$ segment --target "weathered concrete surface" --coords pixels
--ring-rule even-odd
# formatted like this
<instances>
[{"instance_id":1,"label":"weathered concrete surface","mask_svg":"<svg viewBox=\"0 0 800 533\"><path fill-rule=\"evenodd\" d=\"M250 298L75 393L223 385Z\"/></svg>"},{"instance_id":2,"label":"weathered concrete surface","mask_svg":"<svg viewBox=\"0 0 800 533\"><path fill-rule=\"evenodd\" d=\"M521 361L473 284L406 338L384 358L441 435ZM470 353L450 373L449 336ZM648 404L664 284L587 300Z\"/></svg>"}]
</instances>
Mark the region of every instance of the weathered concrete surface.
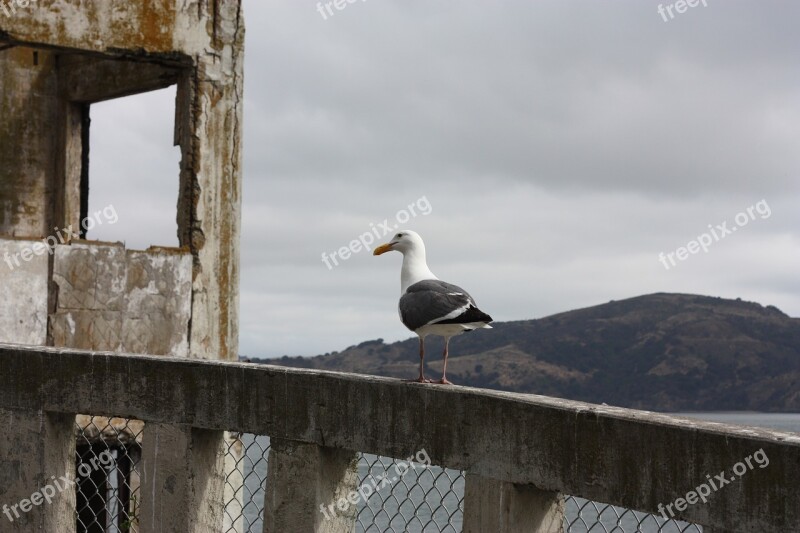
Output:
<instances>
[{"instance_id":1,"label":"weathered concrete surface","mask_svg":"<svg viewBox=\"0 0 800 533\"><path fill-rule=\"evenodd\" d=\"M264 510L263 533L283 533L293 531L324 533L351 533L354 529L357 513L358 459L358 454L346 450L330 448L279 439L271 439L268 463Z\"/></svg>"},{"instance_id":2,"label":"weathered concrete surface","mask_svg":"<svg viewBox=\"0 0 800 533\"><path fill-rule=\"evenodd\" d=\"M170 251L130 252L101 245L61 247L51 265L53 277L49 292L50 327L47 342L56 346L234 360L238 357L238 307L244 23L240 0L168 0L87 2L75 0L36 0L11 17L0 16L0 114L4 115L0 135L0 180L9 186L0 189L0 235L44 237L55 228L78 227L88 202L88 168L89 104L178 83L175 136L182 153L177 219L180 245L189 253L178 259ZM158 459L166 464L185 455L177 448L170 454L163 450ZM217 441L208 443L210 454ZM228 479L235 484L236 472Z\"/></svg>"},{"instance_id":3,"label":"weathered concrete surface","mask_svg":"<svg viewBox=\"0 0 800 533\"><path fill-rule=\"evenodd\" d=\"M37 412L29 410L10 410L0 407L0 427L4 428L0 435L0 526L2 532L23 532L56 531L66 533L75 532L75 495L74 486L68 483L75 480L75 440L73 436L74 417L70 414ZM44 495L49 495L49 502Z\"/></svg>"},{"instance_id":4,"label":"weathered concrete surface","mask_svg":"<svg viewBox=\"0 0 800 533\"><path fill-rule=\"evenodd\" d=\"M59 138L53 130L58 121L57 76L55 56L52 52L21 47L0 51L0 153L0 236L39 238L46 236L53 223L51 216L54 208L57 168L55 155ZM0 30L6 18L0 11Z\"/></svg>"},{"instance_id":5,"label":"weathered concrete surface","mask_svg":"<svg viewBox=\"0 0 800 533\"><path fill-rule=\"evenodd\" d=\"M239 0L186 1L170 0L82 2L71 0L37 0L12 17L0 17L0 47L11 45L0 54L0 111L8 128L0 132L0 176L11 185L0 192L0 235L43 236L53 227L78 226L88 193L87 174L88 104L178 83L175 136L182 153L178 207L179 242L193 255L191 357L235 360L238 356L238 321L239 245L241 202L244 20Z\"/></svg>"},{"instance_id":6,"label":"weathered concrete surface","mask_svg":"<svg viewBox=\"0 0 800 533\"><path fill-rule=\"evenodd\" d=\"M0 407L112 414L161 423L184 424L207 429L226 429L393 457L405 457L424 447L435 464L515 484L532 484L544 490L570 494L652 513L719 473L730 472L734 465L762 449L770 465L748 471L743 477L711 494L706 505L693 505L675 515L690 522L741 531L800 531L800 435L796 434L683 419L645 412L535 396L457 387L442 387L405 383L392 379L279 367L155 357L84 353L72 350L33 349L0 346Z\"/></svg>"},{"instance_id":7,"label":"weathered concrete surface","mask_svg":"<svg viewBox=\"0 0 800 533\"><path fill-rule=\"evenodd\" d=\"M223 517L223 466L225 451L223 431L214 431L182 426L170 426L149 422L145 428L141 474L141 512L139 520L142 533L170 533L174 532L207 533L222 531ZM182 452L171 461L162 460L164 455L173 455L178 449Z\"/></svg>"},{"instance_id":8,"label":"weathered concrete surface","mask_svg":"<svg viewBox=\"0 0 800 533\"><path fill-rule=\"evenodd\" d=\"M0 29L7 34L6 41L61 47L94 52L130 55L143 52L150 55L171 57L179 52L194 56L207 53L206 45L222 30L223 23L217 14L239 7L238 0L190 0L186 1L168 0L149 0L145 2L131 2L127 0L105 0L101 2L89 2L73 0L35 0L28 8L19 10L17 16L0 18Z\"/></svg>"},{"instance_id":9,"label":"weathered concrete surface","mask_svg":"<svg viewBox=\"0 0 800 533\"><path fill-rule=\"evenodd\" d=\"M91 443L102 442L112 445L118 445L129 446L135 444L142 446L144 422L140 420L119 418L120 417L95 417L87 415L77 415L75 430L76 437L80 437L79 443L83 443L87 441Z\"/></svg>"},{"instance_id":10,"label":"weathered concrete surface","mask_svg":"<svg viewBox=\"0 0 800 533\"><path fill-rule=\"evenodd\" d=\"M121 245L108 245L75 243L69 246L56 246L52 280L57 288L56 308L51 318L51 332L54 346L186 357L188 353L189 322L191 314L191 256L186 252L160 250L155 252L125 250Z\"/></svg>"},{"instance_id":11,"label":"weathered concrete surface","mask_svg":"<svg viewBox=\"0 0 800 533\"><path fill-rule=\"evenodd\" d=\"M243 109L244 21L239 1L232 0L216 0L206 28L208 42L201 55L195 56L196 72L183 76L178 84L176 138L182 153L178 209L179 243L190 248L195 257L192 305L191 358L238 360L239 244L241 218L242 128Z\"/></svg>"},{"instance_id":12,"label":"weathered concrete surface","mask_svg":"<svg viewBox=\"0 0 800 533\"><path fill-rule=\"evenodd\" d=\"M174 66L168 66L158 63L109 59L74 54L61 56L59 64L64 71L60 79L62 92L67 101L85 103L95 103L107 100L160 89L176 84L180 78L181 68Z\"/></svg>"},{"instance_id":13,"label":"weathered concrete surface","mask_svg":"<svg viewBox=\"0 0 800 533\"><path fill-rule=\"evenodd\" d=\"M119 245L75 242L71 245L56 246L53 267L53 286L56 290L55 310L50 319L52 341L56 346L98 349L183 357L188 355L189 322L191 313L191 282L192 258L188 253L175 250L131 251ZM141 439L149 433L151 427L143 428L142 421L78 414L76 421L79 427L89 428L82 435L89 439L97 438L124 443L126 439ZM165 468L180 465L187 452L180 448L162 448L160 456ZM184 497L179 491L176 497Z\"/></svg>"},{"instance_id":14,"label":"weathered concrete surface","mask_svg":"<svg viewBox=\"0 0 800 533\"><path fill-rule=\"evenodd\" d=\"M464 520L463 533L481 533L485 532L508 533L564 533L564 499L559 493L540 490L530 485L518 485L467 473L465 483Z\"/></svg>"},{"instance_id":15,"label":"weathered concrete surface","mask_svg":"<svg viewBox=\"0 0 800 533\"><path fill-rule=\"evenodd\" d=\"M32 246L37 245L36 251L41 253L42 241L0 239L0 311L0 342L34 345L45 345L47 336L48 292L47 284L48 276L48 256L46 252L36 255Z\"/></svg>"}]
</instances>

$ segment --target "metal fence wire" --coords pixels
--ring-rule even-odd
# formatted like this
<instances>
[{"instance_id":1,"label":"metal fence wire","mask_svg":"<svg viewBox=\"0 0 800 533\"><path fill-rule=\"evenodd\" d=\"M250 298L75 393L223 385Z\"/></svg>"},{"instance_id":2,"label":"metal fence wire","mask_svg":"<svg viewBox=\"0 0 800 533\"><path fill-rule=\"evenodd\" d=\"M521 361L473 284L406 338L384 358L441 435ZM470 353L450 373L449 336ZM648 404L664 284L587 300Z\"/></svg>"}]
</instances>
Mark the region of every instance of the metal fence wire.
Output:
<instances>
[{"instance_id":1,"label":"metal fence wire","mask_svg":"<svg viewBox=\"0 0 800 533\"><path fill-rule=\"evenodd\" d=\"M464 504L464 472L432 466L424 469L418 462L416 468L406 467L407 461L361 453L359 463L359 487L366 496L359 499L355 533L425 533L440 532L457 533L462 531ZM702 526L675 520L665 520L659 516L595 502L572 496L565 496L565 533L702 533ZM237 464L238 476L245 479L242 517L228 516L233 525L240 519L242 529L229 528L225 533L260 533L262 529L263 499L267 473L268 437L242 434L242 454ZM364 491L365 486L374 488Z\"/></svg>"},{"instance_id":2,"label":"metal fence wire","mask_svg":"<svg viewBox=\"0 0 800 533\"><path fill-rule=\"evenodd\" d=\"M433 466L428 467L423 463L413 463L361 453L359 464L360 489L362 494L367 496L366 501L359 500L356 531L360 533L399 532L409 531L432 532L460 533L463 511L464 477L461 472Z\"/></svg>"},{"instance_id":3,"label":"metal fence wire","mask_svg":"<svg viewBox=\"0 0 800 533\"><path fill-rule=\"evenodd\" d=\"M361 497L357 504L356 533L427 533L438 532L457 533L462 531L465 477L463 472L431 466L415 461L413 466L406 460L360 454L359 471ZM139 471L143 422L136 420L96 417L78 417L78 466L89 463L106 451L113 457L112 463L89 476L78 477L78 532L109 533L138 532ZM224 533L261 533L269 446L269 437L233 433L228 442L230 465L225 481L226 504ZM700 526L571 496L565 496L565 533L702 533ZM417 459L426 457L417 453Z\"/></svg>"},{"instance_id":4,"label":"metal fence wire","mask_svg":"<svg viewBox=\"0 0 800 533\"><path fill-rule=\"evenodd\" d=\"M140 488L139 464L141 460L143 421L132 419L80 415L76 416L76 495L77 531L91 533L133 533L139 531L137 522Z\"/></svg>"},{"instance_id":5,"label":"metal fence wire","mask_svg":"<svg viewBox=\"0 0 800 533\"><path fill-rule=\"evenodd\" d=\"M262 518L263 514L267 467L267 460L269 449L269 439L265 437L256 437L250 434L238 435L241 446L233 450L236 441L230 440L228 453L235 458L235 470L227 473L225 478L226 494L237 494L237 490L241 489L241 501L225 501L225 525L222 533L242 533L252 531L262 533Z\"/></svg>"}]
</instances>

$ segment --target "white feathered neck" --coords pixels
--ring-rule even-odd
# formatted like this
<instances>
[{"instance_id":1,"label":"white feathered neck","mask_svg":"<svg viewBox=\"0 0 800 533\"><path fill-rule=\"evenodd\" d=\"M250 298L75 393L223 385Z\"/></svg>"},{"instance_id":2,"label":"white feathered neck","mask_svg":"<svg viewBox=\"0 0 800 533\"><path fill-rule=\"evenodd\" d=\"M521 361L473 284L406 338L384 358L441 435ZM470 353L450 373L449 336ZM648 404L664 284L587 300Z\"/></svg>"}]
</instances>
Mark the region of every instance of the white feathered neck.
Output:
<instances>
[{"instance_id":1,"label":"white feathered neck","mask_svg":"<svg viewBox=\"0 0 800 533\"><path fill-rule=\"evenodd\" d=\"M405 293L409 286L421 281L433 279L438 279L431 271L428 267L426 261L426 254L424 244L421 242L414 242L407 250L403 251L403 261L401 271L401 295Z\"/></svg>"}]
</instances>

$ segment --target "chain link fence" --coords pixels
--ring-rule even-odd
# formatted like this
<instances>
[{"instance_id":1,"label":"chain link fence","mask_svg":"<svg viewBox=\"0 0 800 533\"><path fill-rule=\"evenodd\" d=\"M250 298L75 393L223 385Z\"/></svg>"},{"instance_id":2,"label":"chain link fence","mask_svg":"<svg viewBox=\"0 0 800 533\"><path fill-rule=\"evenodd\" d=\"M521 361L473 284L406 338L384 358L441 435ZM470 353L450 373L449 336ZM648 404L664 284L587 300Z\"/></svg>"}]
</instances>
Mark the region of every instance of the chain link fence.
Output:
<instances>
[{"instance_id":1,"label":"chain link fence","mask_svg":"<svg viewBox=\"0 0 800 533\"><path fill-rule=\"evenodd\" d=\"M360 487L372 487L369 491L363 489L357 512L356 533L458 533L462 531L465 477L464 472L436 467L408 466L406 461L361 453L359 464ZM77 475L77 529L79 533L117 533L138 532L139 476L143 423L137 420L114 418L78 416L77 465L88 464L106 451L113 457L112 463L86 476ZM237 495L226 502L225 533L261 533L269 444L268 437L243 434L229 441L229 450L236 458L233 469L226 476L226 494ZM565 496L565 533L703 533L700 526L571 496Z\"/></svg>"},{"instance_id":2,"label":"chain link fence","mask_svg":"<svg viewBox=\"0 0 800 533\"><path fill-rule=\"evenodd\" d=\"M251 434L243 434L239 436L242 446L242 453L234 453L237 457L235 465L237 472L229 472L226 476L226 493L235 493L238 488L236 484L243 483L241 506L234 502L226 502L225 509L227 526L222 533L242 533L251 531L262 533L262 521L266 481L267 465L267 460L269 449L269 439L265 437L256 437Z\"/></svg>"},{"instance_id":3,"label":"chain link fence","mask_svg":"<svg viewBox=\"0 0 800 533\"><path fill-rule=\"evenodd\" d=\"M431 533L435 532L458 533L462 531L464 504L463 500L465 477L463 472L432 466L428 468L398 468L398 459L361 454L359 465L360 487L367 486L374 487L365 500L359 500L355 533ZM675 520L665 520L659 516L595 502L572 496L565 496L565 533L702 533L701 526ZM262 529L263 499L267 470L268 438L244 434L241 438L244 451L237 465L245 482L243 509L243 533L260 533ZM240 533L236 530L230 529L224 533Z\"/></svg>"},{"instance_id":4,"label":"chain link fence","mask_svg":"<svg viewBox=\"0 0 800 533\"><path fill-rule=\"evenodd\" d=\"M406 462L367 454L361 454L359 466L360 487L375 487L364 502L359 502L356 533L402 532L406 531L460 533L463 513L464 477L461 472L433 466L425 468L421 466L407 467Z\"/></svg>"},{"instance_id":5,"label":"chain link fence","mask_svg":"<svg viewBox=\"0 0 800 533\"><path fill-rule=\"evenodd\" d=\"M702 527L698 525L675 520L666 520L659 516L591 501L568 495L565 499L565 531L572 533L626 533L631 532L654 533L702 533Z\"/></svg>"},{"instance_id":6,"label":"chain link fence","mask_svg":"<svg viewBox=\"0 0 800 533\"><path fill-rule=\"evenodd\" d=\"M143 422L133 419L78 415L76 419L76 495L77 531L89 533L138 533L137 519L140 499L140 475L139 466L141 461Z\"/></svg>"}]
</instances>

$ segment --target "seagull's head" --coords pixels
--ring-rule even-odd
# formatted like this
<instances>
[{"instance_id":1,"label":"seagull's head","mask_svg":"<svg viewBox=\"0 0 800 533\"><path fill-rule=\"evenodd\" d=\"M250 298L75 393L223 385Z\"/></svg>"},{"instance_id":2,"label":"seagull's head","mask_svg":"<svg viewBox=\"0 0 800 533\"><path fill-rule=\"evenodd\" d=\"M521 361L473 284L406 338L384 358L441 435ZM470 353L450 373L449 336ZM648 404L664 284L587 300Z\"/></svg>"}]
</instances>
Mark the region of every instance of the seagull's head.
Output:
<instances>
[{"instance_id":1,"label":"seagull's head","mask_svg":"<svg viewBox=\"0 0 800 533\"><path fill-rule=\"evenodd\" d=\"M398 251L404 254L412 250L424 250L424 244L421 237L415 232L410 230L401 230L387 243L381 245L375 248L372 255L380 255L389 251Z\"/></svg>"}]
</instances>

